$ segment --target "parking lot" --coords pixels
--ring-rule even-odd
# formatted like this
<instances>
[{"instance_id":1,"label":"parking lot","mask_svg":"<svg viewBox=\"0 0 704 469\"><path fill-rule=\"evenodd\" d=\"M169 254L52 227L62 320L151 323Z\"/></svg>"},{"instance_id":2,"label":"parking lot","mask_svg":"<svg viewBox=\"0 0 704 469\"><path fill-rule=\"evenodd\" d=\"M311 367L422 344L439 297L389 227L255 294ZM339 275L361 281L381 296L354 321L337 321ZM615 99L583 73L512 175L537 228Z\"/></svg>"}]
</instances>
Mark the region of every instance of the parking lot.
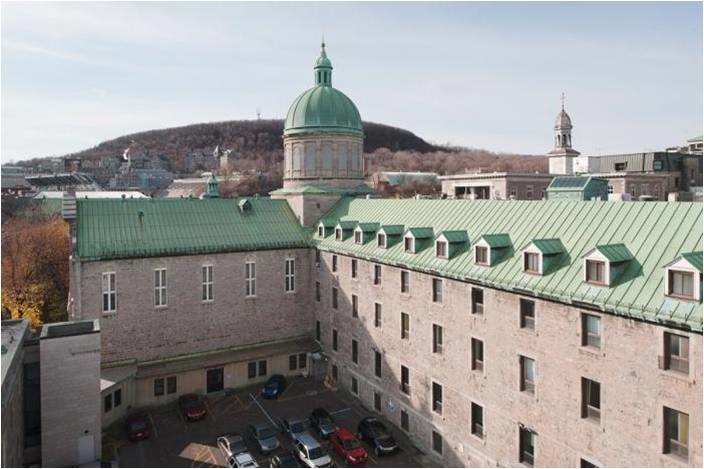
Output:
<instances>
[{"instance_id":1,"label":"parking lot","mask_svg":"<svg viewBox=\"0 0 704 469\"><path fill-rule=\"evenodd\" d=\"M346 427L356 434L357 424L362 418L371 414L365 411L356 400L344 393L325 388L321 383L299 377L290 379L287 387L278 400L262 400L259 395L260 387L244 389L228 395L208 396L207 403L208 413L205 419L195 422L186 422L176 404L150 411L147 415L152 434L148 440L132 443L125 438L124 424L118 424L109 429L104 437L104 455L116 454L119 466L124 467L227 467L226 462L216 443L217 436L234 432L244 435L248 424L263 422L280 424L284 418L307 418L315 407L323 407L332 414L336 425ZM400 450L393 454L377 458L368 444L364 444L370 459L363 465L369 467L419 467L422 456L399 430L387 425L399 444ZM281 430L277 434L282 446L271 455L264 456L257 451L251 441L247 441L247 447L260 466L269 467L269 457L290 450L292 440ZM336 467L347 467L340 455L329 451ZM328 449L328 443L323 441L323 448Z\"/></svg>"}]
</instances>

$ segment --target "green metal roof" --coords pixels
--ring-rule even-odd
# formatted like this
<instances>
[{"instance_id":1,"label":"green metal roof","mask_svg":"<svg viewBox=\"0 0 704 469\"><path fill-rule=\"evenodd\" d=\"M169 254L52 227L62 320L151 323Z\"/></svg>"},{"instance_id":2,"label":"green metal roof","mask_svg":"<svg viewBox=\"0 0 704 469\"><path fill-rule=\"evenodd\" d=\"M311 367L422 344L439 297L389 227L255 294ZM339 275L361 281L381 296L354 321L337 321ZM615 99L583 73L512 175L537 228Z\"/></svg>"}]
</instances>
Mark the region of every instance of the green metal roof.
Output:
<instances>
[{"instance_id":1,"label":"green metal roof","mask_svg":"<svg viewBox=\"0 0 704 469\"><path fill-rule=\"evenodd\" d=\"M633 256L624 244L618 243L619 244L602 245L596 246L596 250L598 251L611 262L614 263L632 260Z\"/></svg>"},{"instance_id":2,"label":"green metal roof","mask_svg":"<svg viewBox=\"0 0 704 469\"><path fill-rule=\"evenodd\" d=\"M333 227L337 224L337 220L327 218L323 218L318 221L318 225L322 225L321 224L325 227Z\"/></svg>"},{"instance_id":3,"label":"green metal roof","mask_svg":"<svg viewBox=\"0 0 704 469\"><path fill-rule=\"evenodd\" d=\"M286 201L266 198L247 198L252 208L244 212L239 209L240 198L182 199L161 198L157 199L77 199L77 256L82 260L100 260L124 258L197 254L222 252L303 247L308 246L308 238Z\"/></svg>"},{"instance_id":4,"label":"green metal roof","mask_svg":"<svg viewBox=\"0 0 704 469\"><path fill-rule=\"evenodd\" d=\"M435 235L432 227L414 227L407 230L412 234L414 238L421 239L431 238Z\"/></svg>"},{"instance_id":5,"label":"green metal roof","mask_svg":"<svg viewBox=\"0 0 704 469\"><path fill-rule=\"evenodd\" d=\"M482 233L499 233L508 235L515 246L525 246L535 239L560 239L565 249L566 263L542 276L529 275L522 271L521 256L514 252L506 259L492 267L474 265L471 248L447 260L436 258L433 250L424 250L416 254L405 253L401 243L386 249L379 249L374 242L362 245L346 242L337 242L331 238L312 240L320 249L480 284L509 291L530 291L536 296L566 303L587 306L610 313L702 332L702 305L698 302L674 299L664 295L664 266L683 253L702 252L702 204L694 202L665 202L631 203L596 201L543 201L374 199L342 198L325 217L410 226L432 226L436 231L465 229L470 237L477 237ZM583 282L583 263L580 258L596 246L619 243L627 244L634 260L625 264L618 284L608 289Z\"/></svg>"},{"instance_id":6,"label":"green metal roof","mask_svg":"<svg viewBox=\"0 0 704 469\"><path fill-rule=\"evenodd\" d=\"M382 225L379 229L383 229L386 235L389 236L398 236L403 235L405 229L404 225Z\"/></svg>"},{"instance_id":7,"label":"green metal roof","mask_svg":"<svg viewBox=\"0 0 704 469\"><path fill-rule=\"evenodd\" d=\"M487 234L480 237L492 248L503 248L511 246L511 240L509 234L500 233L498 234Z\"/></svg>"},{"instance_id":8,"label":"green metal roof","mask_svg":"<svg viewBox=\"0 0 704 469\"><path fill-rule=\"evenodd\" d=\"M449 243L465 243L469 241L468 235L466 231L458 230L446 230L439 233L446 238Z\"/></svg>"},{"instance_id":9,"label":"green metal roof","mask_svg":"<svg viewBox=\"0 0 704 469\"><path fill-rule=\"evenodd\" d=\"M550 190L563 190L567 189L568 190L583 189L587 185L591 178L584 176L555 176L551 181L547 189Z\"/></svg>"},{"instance_id":10,"label":"green metal roof","mask_svg":"<svg viewBox=\"0 0 704 469\"><path fill-rule=\"evenodd\" d=\"M343 230L352 230L356 227L358 222L356 221L345 220L341 220L336 224Z\"/></svg>"},{"instance_id":11,"label":"green metal roof","mask_svg":"<svg viewBox=\"0 0 704 469\"><path fill-rule=\"evenodd\" d=\"M565 249L560 239L556 238L551 238L547 239L535 239L531 240L531 244L535 246L543 255L550 255L559 254L565 252Z\"/></svg>"},{"instance_id":12,"label":"green metal roof","mask_svg":"<svg viewBox=\"0 0 704 469\"><path fill-rule=\"evenodd\" d=\"M377 231L379 227L379 223L359 223L358 226L361 230L363 232L375 232Z\"/></svg>"},{"instance_id":13,"label":"green metal roof","mask_svg":"<svg viewBox=\"0 0 704 469\"><path fill-rule=\"evenodd\" d=\"M680 257L686 260L695 268L700 272L702 272L703 255L702 251L697 252L683 253Z\"/></svg>"}]
</instances>

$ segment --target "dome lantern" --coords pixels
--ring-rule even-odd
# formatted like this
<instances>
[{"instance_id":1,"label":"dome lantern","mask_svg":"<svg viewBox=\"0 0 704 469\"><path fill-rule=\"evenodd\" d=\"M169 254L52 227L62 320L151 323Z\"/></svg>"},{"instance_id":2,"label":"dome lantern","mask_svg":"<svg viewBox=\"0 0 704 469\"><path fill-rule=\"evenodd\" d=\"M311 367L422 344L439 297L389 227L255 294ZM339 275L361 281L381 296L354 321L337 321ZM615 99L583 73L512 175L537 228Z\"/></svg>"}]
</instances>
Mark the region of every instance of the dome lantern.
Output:
<instances>
[{"instance_id":1,"label":"dome lantern","mask_svg":"<svg viewBox=\"0 0 704 469\"><path fill-rule=\"evenodd\" d=\"M314 68L315 74L315 84L319 86L332 86L331 79L332 70L333 68L331 62L327 56L325 48L325 44L323 41L321 44L321 51L320 55L316 61Z\"/></svg>"}]
</instances>

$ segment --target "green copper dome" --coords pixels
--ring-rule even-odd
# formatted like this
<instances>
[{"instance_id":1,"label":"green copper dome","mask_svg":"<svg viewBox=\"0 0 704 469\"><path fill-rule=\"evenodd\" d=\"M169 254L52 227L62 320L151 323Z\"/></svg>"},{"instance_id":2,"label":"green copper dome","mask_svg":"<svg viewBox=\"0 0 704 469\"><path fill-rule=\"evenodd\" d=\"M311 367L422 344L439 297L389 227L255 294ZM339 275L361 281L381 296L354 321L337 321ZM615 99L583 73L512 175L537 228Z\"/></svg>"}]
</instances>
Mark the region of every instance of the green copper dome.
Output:
<instances>
[{"instance_id":1,"label":"green copper dome","mask_svg":"<svg viewBox=\"0 0 704 469\"><path fill-rule=\"evenodd\" d=\"M362 124L360 115L354 103L342 92L331 86L332 65L325 51L325 46L323 42L321 53L314 66L316 86L302 93L293 103L289 109L285 123L284 135L292 135L306 133L332 132L362 135Z\"/></svg>"}]
</instances>

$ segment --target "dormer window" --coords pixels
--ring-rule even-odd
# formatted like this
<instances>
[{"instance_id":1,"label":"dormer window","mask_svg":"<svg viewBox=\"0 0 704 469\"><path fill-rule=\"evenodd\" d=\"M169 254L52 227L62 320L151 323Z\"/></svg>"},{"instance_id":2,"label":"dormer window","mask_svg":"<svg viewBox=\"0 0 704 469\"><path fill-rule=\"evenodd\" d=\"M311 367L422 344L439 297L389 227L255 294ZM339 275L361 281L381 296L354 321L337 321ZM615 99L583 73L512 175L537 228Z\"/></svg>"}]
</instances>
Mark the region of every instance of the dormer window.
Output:
<instances>
[{"instance_id":1,"label":"dormer window","mask_svg":"<svg viewBox=\"0 0 704 469\"><path fill-rule=\"evenodd\" d=\"M319 225L318 228L318 237L323 238L324 236L324 227L323 225Z\"/></svg>"},{"instance_id":2,"label":"dormer window","mask_svg":"<svg viewBox=\"0 0 704 469\"><path fill-rule=\"evenodd\" d=\"M682 254L669 264L665 266L665 291L666 295L674 298L689 300L701 300L702 280L702 251Z\"/></svg>"},{"instance_id":3,"label":"dormer window","mask_svg":"<svg viewBox=\"0 0 704 469\"><path fill-rule=\"evenodd\" d=\"M553 272L560 267L563 255L566 251L561 241L556 238L545 238L541 239L533 239L522 251L523 271L530 274L544 275Z\"/></svg>"},{"instance_id":4,"label":"dormer window","mask_svg":"<svg viewBox=\"0 0 704 469\"><path fill-rule=\"evenodd\" d=\"M383 233L381 232L377 234L377 246L381 248L386 248L386 235Z\"/></svg>"},{"instance_id":5,"label":"dormer window","mask_svg":"<svg viewBox=\"0 0 704 469\"><path fill-rule=\"evenodd\" d=\"M443 258L447 259L448 255L448 244L446 241L438 240L436 242L436 250L435 248L436 253L436 257Z\"/></svg>"},{"instance_id":6,"label":"dormer window","mask_svg":"<svg viewBox=\"0 0 704 469\"><path fill-rule=\"evenodd\" d=\"M484 246L475 246L475 263L482 265L489 265L489 251L488 247Z\"/></svg>"},{"instance_id":7,"label":"dormer window","mask_svg":"<svg viewBox=\"0 0 704 469\"><path fill-rule=\"evenodd\" d=\"M407 253L415 253L415 241L413 237L411 236L406 236L404 239L404 251Z\"/></svg>"},{"instance_id":8,"label":"dormer window","mask_svg":"<svg viewBox=\"0 0 704 469\"><path fill-rule=\"evenodd\" d=\"M587 282L596 284L607 285L606 267L606 263L602 261L594 260L587 259L585 267L586 269L585 273Z\"/></svg>"},{"instance_id":9,"label":"dormer window","mask_svg":"<svg viewBox=\"0 0 704 469\"><path fill-rule=\"evenodd\" d=\"M356 229L354 233L354 240L355 244L363 244L362 239L362 232L360 229Z\"/></svg>"},{"instance_id":10,"label":"dormer window","mask_svg":"<svg viewBox=\"0 0 704 469\"><path fill-rule=\"evenodd\" d=\"M541 254L533 252L524 252L524 258L523 262L524 268L523 270L528 273L539 274L541 273L540 264L541 264L540 259Z\"/></svg>"},{"instance_id":11,"label":"dormer window","mask_svg":"<svg viewBox=\"0 0 704 469\"><path fill-rule=\"evenodd\" d=\"M584 275L583 280L587 283L600 286L612 286L616 284L619 278L626 270L633 256L624 244L618 243L619 244L599 245L583 256L584 260Z\"/></svg>"},{"instance_id":12,"label":"dormer window","mask_svg":"<svg viewBox=\"0 0 704 469\"><path fill-rule=\"evenodd\" d=\"M337 241L341 241L342 239L342 229L338 227L338 228L335 229L335 240Z\"/></svg>"},{"instance_id":13,"label":"dormer window","mask_svg":"<svg viewBox=\"0 0 704 469\"><path fill-rule=\"evenodd\" d=\"M668 269L668 295L670 296L688 299L695 299L694 282L694 272L690 272L672 269Z\"/></svg>"}]
</instances>

